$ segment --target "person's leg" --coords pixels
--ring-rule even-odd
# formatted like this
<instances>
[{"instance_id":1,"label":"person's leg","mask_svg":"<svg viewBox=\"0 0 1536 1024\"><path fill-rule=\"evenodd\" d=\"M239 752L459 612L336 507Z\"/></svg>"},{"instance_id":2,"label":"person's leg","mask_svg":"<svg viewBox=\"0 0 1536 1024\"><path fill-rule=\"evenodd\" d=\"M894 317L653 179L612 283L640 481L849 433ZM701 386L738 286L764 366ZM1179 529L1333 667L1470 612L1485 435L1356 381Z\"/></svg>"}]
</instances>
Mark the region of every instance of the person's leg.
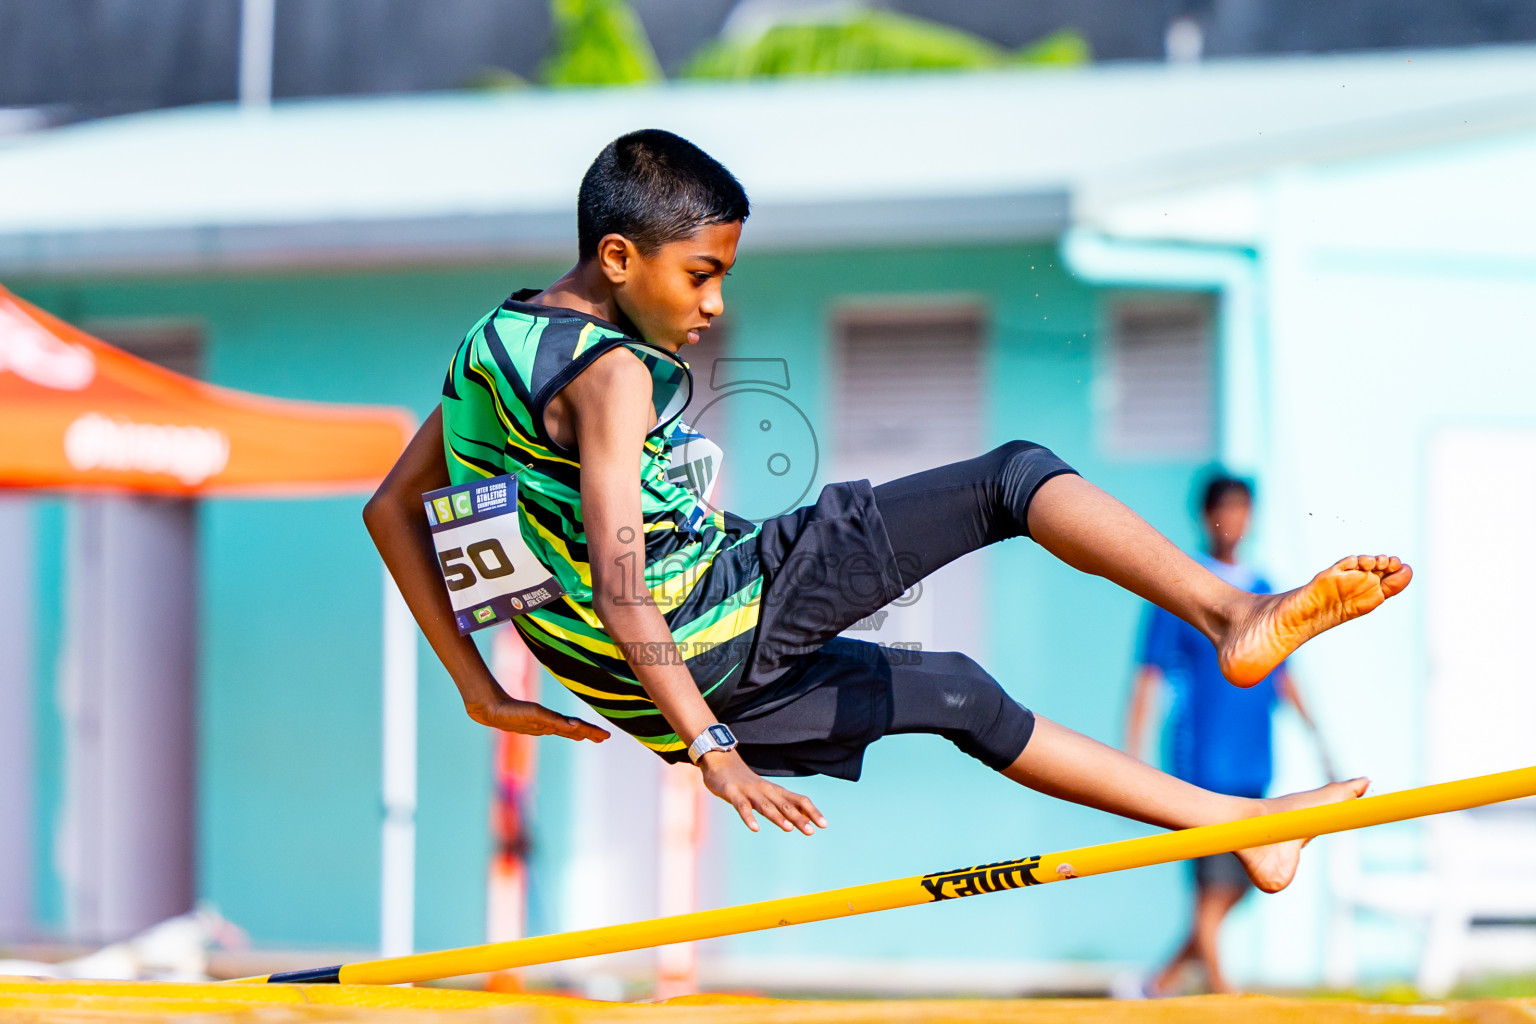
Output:
<instances>
[{"instance_id":1,"label":"person's leg","mask_svg":"<svg viewBox=\"0 0 1536 1024\"><path fill-rule=\"evenodd\" d=\"M1175 614L1202 631L1216 647L1224 676L1238 685L1255 685L1298 647L1321 632L1370 611L1409 585L1412 569L1393 556L1351 556L1322 571L1307 585L1279 595L1252 595L1224 583L1186 555L1122 503L1076 475L1054 477L1040 487L1026 514L1030 537L1075 569L1102 576Z\"/></svg>"},{"instance_id":2,"label":"person's leg","mask_svg":"<svg viewBox=\"0 0 1536 1024\"><path fill-rule=\"evenodd\" d=\"M1036 715L1032 734L1022 752L1003 772L1006 777L1039 792L1163 828L1184 829L1282 811L1335 803L1360 797L1369 785L1369 779L1359 778L1277 798L1253 799L1217 794L1176 779L1118 750ZM1243 850L1237 854L1253 883L1265 892L1278 892L1291 882L1296 870L1303 842L1297 841Z\"/></svg>"},{"instance_id":3,"label":"person's leg","mask_svg":"<svg viewBox=\"0 0 1536 1024\"><path fill-rule=\"evenodd\" d=\"M1166 966L1147 983L1145 990L1146 994L1155 997L1163 997L1174 993L1184 967L1192 961L1198 959L1196 945L1197 912L1199 904L1198 897L1191 917L1190 932L1184 943Z\"/></svg>"},{"instance_id":4,"label":"person's leg","mask_svg":"<svg viewBox=\"0 0 1536 1024\"><path fill-rule=\"evenodd\" d=\"M1196 957L1204 966L1208 988L1212 993L1223 994L1234 991L1228 982L1221 967L1219 945L1220 928L1225 918L1245 894L1243 888L1224 886L1200 887L1197 891L1194 928L1192 939Z\"/></svg>"},{"instance_id":5,"label":"person's leg","mask_svg":"<svg viewBox=\"0 0 1536 1024\"><path fill-rule=\"evenodd\" d=\"M925 733L941 736L994 771L1002 771L1014 762L1032 737L1036 717L1009 696L1002 686L973 659L959 652L908 651L880 646L884 664L877 670L886 676L889 699L889 718L882 735Z\"/></svg>"},{"instance_id":6,"label":"person's leg","mask_svg":"<svg viewBox=\"0 0 1536 1024\"><path fill-rule=\"evenodd\" d=\"M1045 794L1165 828L1180 829L1229 821L1255 815L1343 801L1362 795L1369 781L1362 778L1270 800L1221 795L1183 782L1123 753L1030 712L1009 697L997 681L966 655L947 652L912 652L874 646L882 661L874 670L888 679L889 719L883 733L929 733L947 737L963 751L1014 781ZM1284 889L1294 875L1303 843L1291 842L1244 851L1238 855L1253 882L1268 893Z\"/></svg>"},{"instance_id":7,"label":"person's leg","mask_svg":"<svg viewBox=\"0 0 1536 1024\"><path fill-rule=\"evenodd\" d=\"M1009 538L1028 536L1027 512L1036 493L1051 479L1076 472L1047 449L1029 442L1013 441L977 457L896 478L873 486L873 496L896 557L902 580L908 587L964 554Z\"/></svg>"},{"instance_id":8,"label":"person's leg","mask_svg":"<svg viewBox=\"0 0 1536 1024\"><path fill-rule=\"evenodd\" d=\"M1305 586L1281 595L1251 595L1229 585L1191 559L1128 508L1082 478L1046 448L1017 440L978 457L880 484L874 488L875 501L896 555L902 582L908 586L965 553L1010 537L1028 536L1072 567L1103 577L1169 610L1201 630L1216 646L1225 676L1241 686L1259 682L1285 657L1312 636L1370 610L1408 586L1411 569L1391 556L1355 556L1336 563Z\"/></svg>"}]
</instances>

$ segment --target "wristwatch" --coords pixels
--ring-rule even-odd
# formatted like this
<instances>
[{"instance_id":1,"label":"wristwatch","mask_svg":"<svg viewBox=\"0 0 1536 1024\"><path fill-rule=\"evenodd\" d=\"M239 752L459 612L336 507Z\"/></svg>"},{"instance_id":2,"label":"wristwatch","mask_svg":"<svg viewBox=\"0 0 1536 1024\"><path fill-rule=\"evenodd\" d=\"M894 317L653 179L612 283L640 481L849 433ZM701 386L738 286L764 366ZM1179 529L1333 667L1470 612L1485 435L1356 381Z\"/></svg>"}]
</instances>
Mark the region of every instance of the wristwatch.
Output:
<instances>
[{"instance_id":1,"label":"wristwatch","mask_svg":"<svg viewBox=\"0 0 1536 1024\"><path fill-rule=\"evenodd\" d=\"M737 740L725 724L716 723L709 726L699 734L689 747L687 753L692 762L697 763L703 755L713 751L729 751L736 748Z\"/></svg>"}]
</instances>

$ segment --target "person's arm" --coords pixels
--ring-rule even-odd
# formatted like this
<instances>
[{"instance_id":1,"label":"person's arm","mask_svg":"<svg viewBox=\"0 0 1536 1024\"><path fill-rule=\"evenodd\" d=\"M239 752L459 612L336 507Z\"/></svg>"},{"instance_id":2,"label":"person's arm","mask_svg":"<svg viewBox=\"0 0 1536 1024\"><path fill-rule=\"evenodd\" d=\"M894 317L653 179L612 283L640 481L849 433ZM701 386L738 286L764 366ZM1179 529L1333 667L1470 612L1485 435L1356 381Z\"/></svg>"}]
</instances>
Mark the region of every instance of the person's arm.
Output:
<instances>
[{"instance_id":1,"label":"person's arm","mask_svg":"<svg viewBox=\"0 0 1536 1024\"><path fill-rule=\"evenodd\" d=\"M1155 699L1164 678L1164 666L1169 664L1179 643L1180 622L1170 613L1154 605L1149 604L1143 607L1136 648L1137 668L1126 718L1124 749L1130 756L1146 761L1147 734L1155 705Z\"/></svg>"},{"instance_id":2,"label":"person's arm","mask_svg":"<svg viewBox=\"0 0 1536 1024\"><path fill-rule=\"evenodd\" d=\"M1339 777L1334 768L1332 760L1315 721L1304 703L1300 690L1292 673L1287 665L1282 664L1276 674L1275 683L1280 700L1290 703L1312 736L1326 776L1332 781L1337 781Z\"/></svg>"},{"instance_id":3,"label":"person's arm","mask_svg":"<svg viewBox=\"0 0 1536 1024\"><path fill-rule=\"evenodd\" d=\"M470 637L460 635L442 580L421 498L422 493L451 485L444 459L441 408L433 410L363 510L364 522L384 562L421 629L458 688L469 716L480 724L511 732L603 741L610 733L581 720L556 713L538 704L511 698L495 679Z\"/></svg>"},{"instance_id":4,"label":"person's arm","mask_svg":"<svg viewBox=\"0 0 1536 1024\"><path fill-rule=\"evenodd\" d=\"M686 666L665 619L643 582L646 555L641 506L641 467L644 439L654 420L651 375L629 351L619 348L599 358L564 389L581 455L581 503L592 576L594 610L621 651L662 652L663 657L627 657L639 682L685 745L717 721ZM796 827L809 836L813 823L826 828L826 821L808 798L792 793L754 774L735 750L706 753L699 764L707 789L734 806L748 827L757 832L756 810L786 831Z\"/></svg>"},{"instance_id":5,"label":"person's arm","mask_svg":"<svg viewBox=\"0 0 1536 1024\"><path fill-rule=\"evenodd\" d=\"M1143 664L1137 668L1126 720L1124 749L1131 756L1144 761L1145 740L1155 693L1162 678L1161 670L1154 665Z\"/></svg>"}]
</instances>

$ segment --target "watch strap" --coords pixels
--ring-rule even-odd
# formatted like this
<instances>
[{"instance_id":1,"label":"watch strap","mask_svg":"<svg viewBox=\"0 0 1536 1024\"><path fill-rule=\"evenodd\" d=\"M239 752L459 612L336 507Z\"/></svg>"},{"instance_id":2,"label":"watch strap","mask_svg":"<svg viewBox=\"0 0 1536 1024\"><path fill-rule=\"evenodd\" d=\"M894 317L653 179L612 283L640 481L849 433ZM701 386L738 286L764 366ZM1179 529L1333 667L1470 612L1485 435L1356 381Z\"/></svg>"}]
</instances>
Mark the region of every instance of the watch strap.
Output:
<instances>
[{"instance_id":1,"label":"watch strap","mask_svg":"<svg viewBox=\"0 0 1536 1024\"><path fill-rule=\"evenodd\" d=\"M736 748L737 742L729 728L722 723L715 723L708 727L698 735L688 748L687 753L691 761L696 763L707 753L718 750L728 751Z\"/></svg>"}]
</instances>

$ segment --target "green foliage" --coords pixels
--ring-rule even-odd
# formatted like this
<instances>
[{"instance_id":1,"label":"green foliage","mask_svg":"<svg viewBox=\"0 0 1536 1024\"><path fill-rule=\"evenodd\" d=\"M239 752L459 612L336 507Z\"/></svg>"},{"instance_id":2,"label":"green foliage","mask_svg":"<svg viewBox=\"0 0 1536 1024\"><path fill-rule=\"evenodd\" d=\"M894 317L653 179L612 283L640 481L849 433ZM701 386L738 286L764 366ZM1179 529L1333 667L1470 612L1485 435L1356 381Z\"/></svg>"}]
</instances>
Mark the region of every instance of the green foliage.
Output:
<instances>
[{"instance_id":1,"label":"green foliage","mask_svg":"<svg viewBox=\"0 0 1536 1024\"><path fill-rule=\"evenodd\" d=\"M1014 57L1014 63L1067 66L1083 65L1092 61L1092 51L1088 40L1075 28L1063 28L1021 48Z\"/></svg>"},{"instance_id":2,"label":"green foliage","mask_svg":"<svg viewBox=\"0 0 1536 1024\"><path fill-rule=\"evenodd\" d=\"M711 79L741 79L798 75L825 75L885 71L992 69L1018 64L1081 64L1091 59L1087 41L1073 29L1061 30L1013 54L980 37L952 27L890 11L870 8L838 21L779 23L749 42L718 40L703 47L684 70L684 77Z\"/></svg>"},{"instance_id":3,"label":"green foliage","mask_svg":"<svg viewBox=\"0 0 1536 1024\"><path fill-rule=\"evenodd\" d=\"M550 6L556 43L555 52L543 65L541 77L546 84L557 86L617 85L659 81L662 77L660 66L641 22L626 0L551 0Z\"/></svg>"}]
</instances>

